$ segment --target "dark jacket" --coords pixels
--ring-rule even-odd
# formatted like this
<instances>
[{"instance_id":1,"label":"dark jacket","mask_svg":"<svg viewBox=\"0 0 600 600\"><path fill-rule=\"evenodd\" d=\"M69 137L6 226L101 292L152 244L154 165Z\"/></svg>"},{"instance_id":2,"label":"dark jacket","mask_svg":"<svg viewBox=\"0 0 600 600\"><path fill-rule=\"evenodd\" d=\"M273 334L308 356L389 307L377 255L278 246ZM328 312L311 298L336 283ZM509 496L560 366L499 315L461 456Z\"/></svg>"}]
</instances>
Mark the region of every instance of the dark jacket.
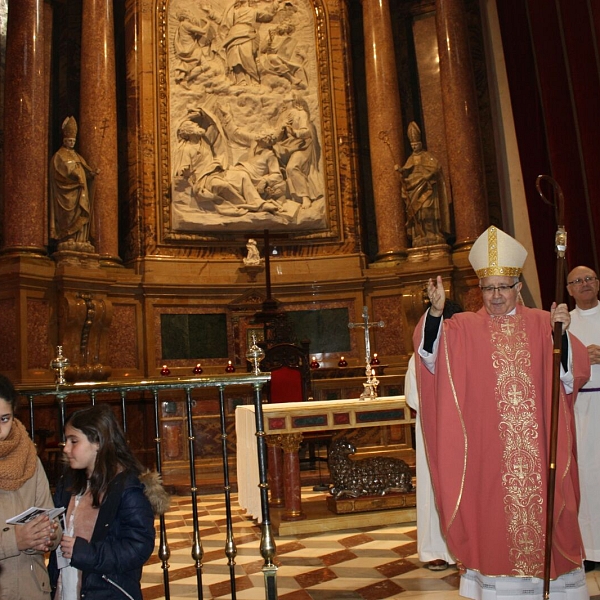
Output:
<instances>
[{"instance_id":1,"label":"dark jacket","mask_svg":"<svg viewBox=\"0 0 600 600\"><path fill-rule=\"evenodd\" d=\"M116 476L109 485L105 498L100 507L94 530L90 542L77 537L74 545L71 565L82 571L81 598L87 600L129 598L143 600L140 585L143 566L153 552L155 541L154 514L149 500L144 492L144 486L136 475L128 472L122 472ZM54 497L55 507L68 507L71 496L64 478L59 481ZM53 593L55 592L59 574L56 564L56 556L53 551L48 567Z\"/></svg>"}]
</instances>

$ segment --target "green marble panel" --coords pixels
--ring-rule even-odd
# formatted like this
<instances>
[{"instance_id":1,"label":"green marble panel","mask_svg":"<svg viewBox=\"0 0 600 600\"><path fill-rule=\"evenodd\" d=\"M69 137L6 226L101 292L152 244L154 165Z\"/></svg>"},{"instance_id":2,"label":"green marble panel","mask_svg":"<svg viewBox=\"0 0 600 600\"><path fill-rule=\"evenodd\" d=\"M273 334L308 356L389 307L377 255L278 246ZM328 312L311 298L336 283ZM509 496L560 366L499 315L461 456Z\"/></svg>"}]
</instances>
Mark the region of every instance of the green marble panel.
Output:
<instances>
[{"instance_id":1,"label":"green marble panel","mask_svg":"<svg viewBox=\"0 0 600 600\"><path fill-rule=\"evenodd\" d=\"M347 352L351 351L350 332L348 327L349 317L348 308L334 308L329 309L294 311L287 312L288 316L298 340L310 340L310 352L314 354Z\"/></svg>"},{"instance_id":2,"label":"green marble panel","mask_svg":"<svg viewBox=\"0 0 600 600\"><path fill-rule=\"evenodd\" d=\"M228 358L227 334L227 323L225 314L161 314L162 360L189 359Z\"/></svg>"}]
</instances>

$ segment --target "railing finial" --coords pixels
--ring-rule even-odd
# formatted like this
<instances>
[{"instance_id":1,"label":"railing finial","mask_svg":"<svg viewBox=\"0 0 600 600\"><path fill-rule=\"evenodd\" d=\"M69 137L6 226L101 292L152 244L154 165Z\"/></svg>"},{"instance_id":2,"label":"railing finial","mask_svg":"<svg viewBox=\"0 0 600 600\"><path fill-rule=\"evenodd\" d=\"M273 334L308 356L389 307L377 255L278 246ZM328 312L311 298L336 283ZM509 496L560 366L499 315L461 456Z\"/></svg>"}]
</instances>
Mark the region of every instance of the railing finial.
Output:
<instances>
[{"instance_id":1,"label":"railing finial","mask_svg":"<svg viewBox=\"0 0 600 600\"><path fill-rule=\"evenodd\" d=\"M66 369L70 366L70 362L68 358L63 355L63 346L58 344L57 349L57 356L52 360L49 367L55 371L55 382L57 386L66 384L65 373Z\"/></svg>"}]
</instances>

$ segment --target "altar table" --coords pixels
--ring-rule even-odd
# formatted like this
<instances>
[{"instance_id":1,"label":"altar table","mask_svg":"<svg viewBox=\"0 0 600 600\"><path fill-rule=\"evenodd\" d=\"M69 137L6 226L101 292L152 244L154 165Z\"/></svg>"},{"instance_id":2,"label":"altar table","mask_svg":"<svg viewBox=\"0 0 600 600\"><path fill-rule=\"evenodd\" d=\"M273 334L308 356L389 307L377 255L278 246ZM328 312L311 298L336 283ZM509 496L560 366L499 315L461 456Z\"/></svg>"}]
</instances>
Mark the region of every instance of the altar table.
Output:
<instances>
[{"instance_id":1,"label":"altar table","mask_svg":"<svg viewBox=\"0 0 600 600\"><path fill-rule=\"evenodd\" d=\"M300 476L298 450L303 433L398 424L412 424L414 420L403 396L390 396L370 400L351 399L289 403L263 404L264 431L268 442L276 441L284 450L283 476L286 488L286 512L282 518L288 520L304 519L301 507L300 492ZM240 405L236 409L237 465L238 503L254 518L260 519L261 515L255 417L253 405Z\"/></svg>"}]
</instances>

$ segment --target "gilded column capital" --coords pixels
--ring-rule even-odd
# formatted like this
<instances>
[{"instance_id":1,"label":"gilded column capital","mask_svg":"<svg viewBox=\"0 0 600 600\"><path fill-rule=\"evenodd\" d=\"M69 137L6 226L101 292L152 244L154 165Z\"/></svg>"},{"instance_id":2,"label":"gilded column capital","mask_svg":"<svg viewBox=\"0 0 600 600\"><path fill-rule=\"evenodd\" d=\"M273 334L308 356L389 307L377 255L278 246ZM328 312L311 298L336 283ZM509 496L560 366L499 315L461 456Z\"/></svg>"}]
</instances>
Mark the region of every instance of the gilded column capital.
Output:
<instances>
[{"instance_id":1,"label":"gilded column capital","mask_svg":"<svg viewBox=\"0 0 600 600\"><path fill-rule=\"evenodd\" d=\"M301 444L304 436L300 433L293 433L279 436L281 439L280 444L284 451L284 453L297 453Z\"/></svg>"},{"instance_id":2,"label":"gilded column capital","mask_svg":"<svg viewBox=\"0 0 600 600\"><path fill-rule=\"evenodd\" d=\"M265 441L268 447L282 448L281 440L282 436L281 434L278 434L274 435L266 435L265 437Z\"/></svg>"}]
</instances>

